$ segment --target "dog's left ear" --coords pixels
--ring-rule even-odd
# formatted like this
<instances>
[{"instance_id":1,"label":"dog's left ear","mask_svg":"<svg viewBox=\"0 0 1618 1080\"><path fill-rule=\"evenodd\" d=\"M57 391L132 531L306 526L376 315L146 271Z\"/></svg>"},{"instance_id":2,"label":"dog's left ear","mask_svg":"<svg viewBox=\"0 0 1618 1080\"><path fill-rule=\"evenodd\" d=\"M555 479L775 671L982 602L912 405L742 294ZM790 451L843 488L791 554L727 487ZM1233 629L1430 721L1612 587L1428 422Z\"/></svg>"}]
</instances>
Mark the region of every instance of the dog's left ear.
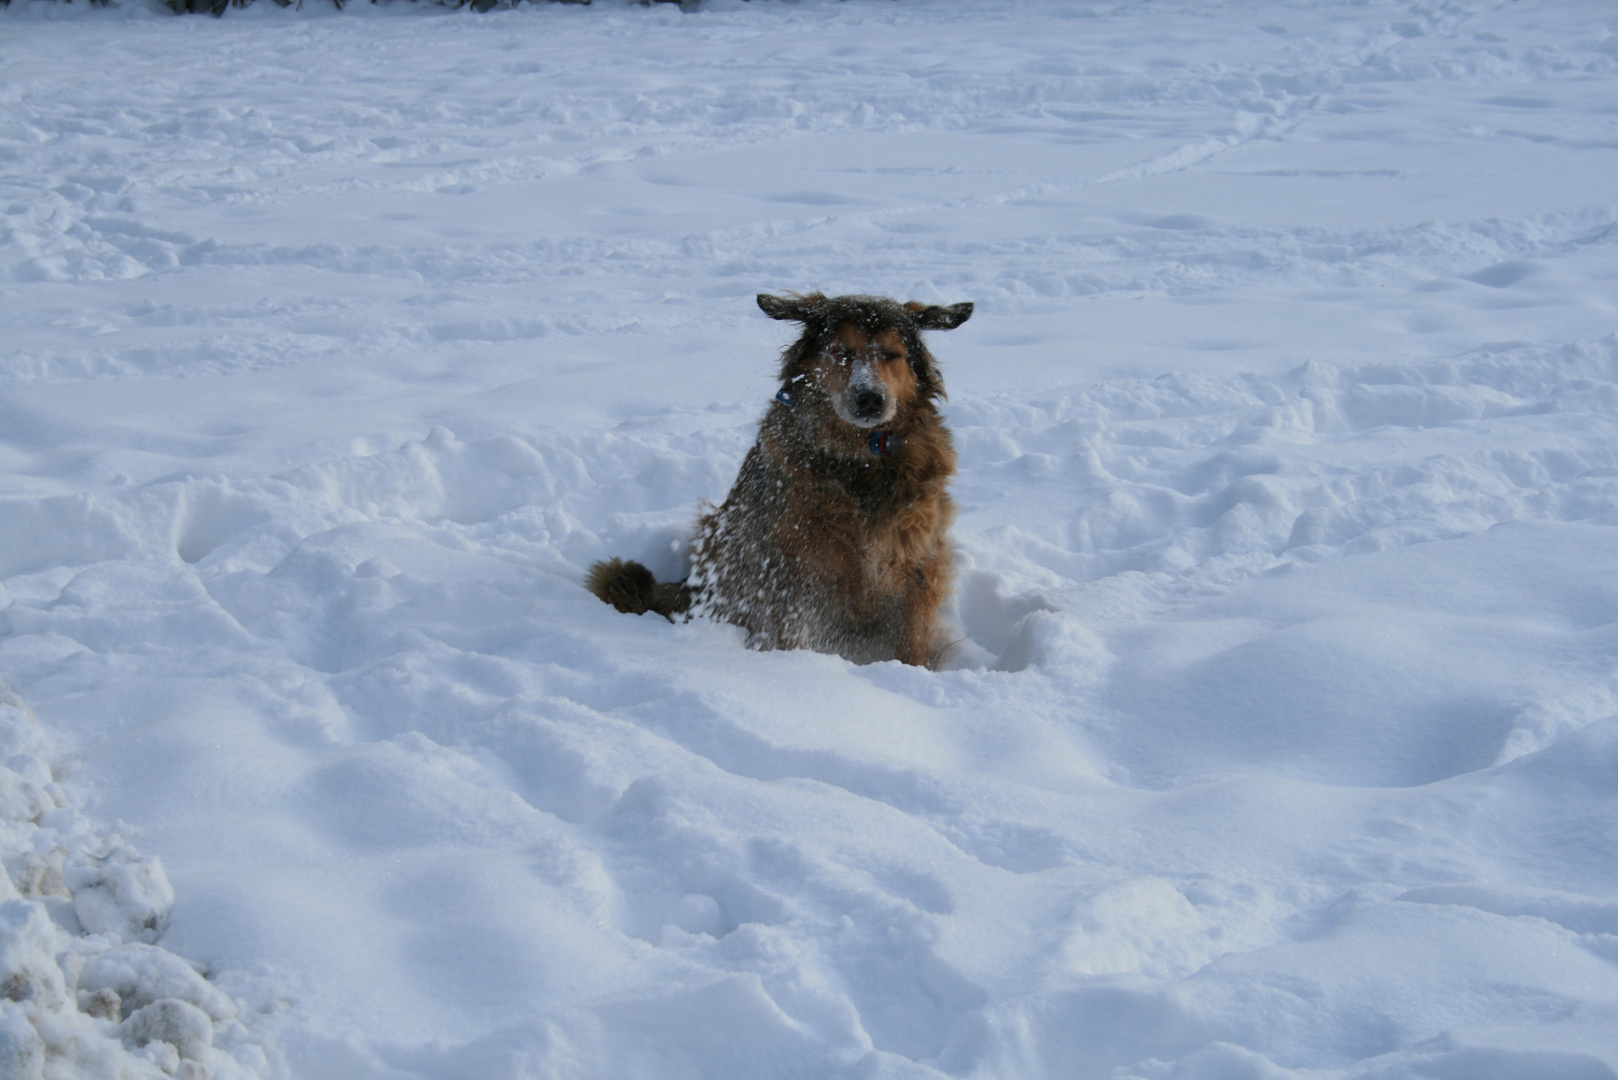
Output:
<instances>
[{"instance_id":1,"label":"dog's left ear","mask_svg":"<svg viewBox=\"0 0 1618 1080\"><path fill-rule=\"evenodd\" d=\"M773 319L807 322L824 302L824 296L818 293L802 294L790 293L783 297L761 293L756 298L758 305L763 312Z\"/></svg>"},{"instance_id":2,"label":"dog's left ear","mask_svg":"<svg viewBox=\"0 0 1618 1080\"><path fill-rule=\"evenodd\" d=\"M932 330L949 330L958 327L969 319L974 309L973 303L967 302L947 306L925 305L918 302L909 302L905 306L911 313L917 329Z\"/></svg>"}]
</instances>

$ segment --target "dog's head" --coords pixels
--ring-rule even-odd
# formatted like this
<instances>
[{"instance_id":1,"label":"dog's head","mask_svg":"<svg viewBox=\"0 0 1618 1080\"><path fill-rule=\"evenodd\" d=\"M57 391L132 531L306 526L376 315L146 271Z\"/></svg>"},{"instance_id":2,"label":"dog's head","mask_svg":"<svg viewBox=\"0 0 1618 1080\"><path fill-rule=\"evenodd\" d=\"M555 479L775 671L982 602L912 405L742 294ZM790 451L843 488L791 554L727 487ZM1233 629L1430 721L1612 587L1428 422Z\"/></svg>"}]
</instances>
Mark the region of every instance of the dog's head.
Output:
<instances>
[{"instance_id":1,"label":"dog's head","mask_svg":"<svg viewBox=\"0 0 1618 1080\"><path fill-rule=\"evenodd\" d=\"M921 330L956 328L971 316L972 303L939 306L916 303L901 304L885 298L857 295L830 298L814 293L781 297L762 293L756 298L761 309L773 318L803 323L802 335L783 354L781 381L788 396L817 398L845 423L864 430L890 425L907 410L943 395L943 381L920 335Z\"/></svg>"}]
</instances>

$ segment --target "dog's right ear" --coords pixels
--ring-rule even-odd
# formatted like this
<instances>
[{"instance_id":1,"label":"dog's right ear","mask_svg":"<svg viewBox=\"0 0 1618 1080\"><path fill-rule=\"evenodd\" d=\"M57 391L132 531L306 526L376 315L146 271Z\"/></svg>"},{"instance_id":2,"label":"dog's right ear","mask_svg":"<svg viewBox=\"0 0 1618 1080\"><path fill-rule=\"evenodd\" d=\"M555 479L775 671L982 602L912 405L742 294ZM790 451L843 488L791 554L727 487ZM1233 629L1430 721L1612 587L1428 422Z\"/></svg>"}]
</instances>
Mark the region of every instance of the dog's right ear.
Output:
<instances>
[{"instance_id":1,"label":"dog's right ear","mask_svg":"<svg viewBox=\"0 0 1618 1080\"><path fill-rule=\"evenodd\" d=\"M793 293L783 297L762 293L757 295L758 306L772 319L805 322L811 318L819 304L824 301L823 295L816 293L806 295Z\"/></svg>"},{"instance_id":2,"label":"dog's right ear","mask_svg":"<svg viewBox=\"0 0 1618 1080\"><path fill-rule=\"evenodd\" d=\"M930 306L914 301L904 305L911 313L917 327L926 330L948 330L956 328L968 320L973 312L974 306L972 302L959 303L948 306Z\"/></svg>"}]
</instances>

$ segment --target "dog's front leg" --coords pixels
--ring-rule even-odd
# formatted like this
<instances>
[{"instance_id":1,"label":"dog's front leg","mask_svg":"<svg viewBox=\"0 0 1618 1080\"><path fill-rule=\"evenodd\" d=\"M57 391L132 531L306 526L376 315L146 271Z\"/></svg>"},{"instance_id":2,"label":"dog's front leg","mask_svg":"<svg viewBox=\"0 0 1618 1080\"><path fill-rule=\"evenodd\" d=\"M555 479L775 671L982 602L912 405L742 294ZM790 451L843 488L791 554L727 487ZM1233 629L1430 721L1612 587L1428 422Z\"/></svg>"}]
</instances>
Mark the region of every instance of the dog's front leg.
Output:
<instances>
[{"instance_id":1,"label":"dog's front leg","mask_svg":"<svg viewBox=\"0 0 1618 1080\"><path fill-rule=\"evenodd\" d=\"M898 639L895 650L896 658L903 663L932 668L943 657L935 642L937 627L937 612L948 587L948 559L930 555L913 569L903 598Z\"/></svg>"}]
</instances>

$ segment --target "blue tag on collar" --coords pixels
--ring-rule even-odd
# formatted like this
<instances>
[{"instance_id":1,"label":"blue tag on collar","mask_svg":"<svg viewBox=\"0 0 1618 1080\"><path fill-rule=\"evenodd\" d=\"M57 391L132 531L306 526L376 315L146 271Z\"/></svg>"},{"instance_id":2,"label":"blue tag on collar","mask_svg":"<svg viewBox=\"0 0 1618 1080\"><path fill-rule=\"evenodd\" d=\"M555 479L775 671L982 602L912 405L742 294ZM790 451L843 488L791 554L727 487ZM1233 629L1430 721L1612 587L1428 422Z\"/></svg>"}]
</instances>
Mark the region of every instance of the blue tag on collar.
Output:
<instances>
[{"instance_id":1,"label":"blue tag on collar","mask_svg":"<svg viewBox=\"0 0 1618 1080\"><path fill-rule=\"evenodd\" d=\"M872 434L869 439L868 446L872 454L882 456L890 455L897 450L899 443L896 433L892 432L879 431Z\"/></svg>"},{"instance_id":2,"label":"blue tag on collar","mask_svg":"<svg viewBox=\"0 0 1618 1080\"><path fill-rule=\"evenodd\" d=\"M796 404L789 390L783 388L776 393L775 400L784 404L790 407Z\"/></svg>"}]
</instances>

